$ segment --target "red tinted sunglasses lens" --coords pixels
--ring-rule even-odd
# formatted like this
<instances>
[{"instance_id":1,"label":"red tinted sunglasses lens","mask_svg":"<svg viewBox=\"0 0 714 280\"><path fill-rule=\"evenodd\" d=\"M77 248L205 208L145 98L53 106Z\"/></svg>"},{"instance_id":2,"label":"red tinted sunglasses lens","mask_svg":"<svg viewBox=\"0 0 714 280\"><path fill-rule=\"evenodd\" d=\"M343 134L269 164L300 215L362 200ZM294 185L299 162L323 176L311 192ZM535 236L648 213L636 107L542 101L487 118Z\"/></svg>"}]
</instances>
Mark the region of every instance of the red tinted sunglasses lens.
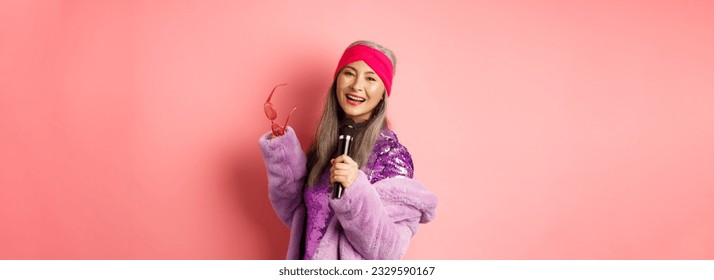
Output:
<instances>
[{"instance_id":1,"label":"red tinted sunglasses lens","mask_svg":"<svg viewBox=\"0 0 714 280\"><path fill-rule=\"evenodd\" d=\"M273 134L275 134L277 136L283 135L284 134L284 130L283 129L279 124L275 123L272 124L272 128Z\"/></svg>"},{"instance_id":2,"label":"red tinted sunglasses lens","mask_svg":"<svg viewBox=\"0 0 714 280\"><path fill-rule=\"evenodd\" d=\"M266 115L271 121L276 119L277 117L277 113L275 109L273 107L271 103L266 103L264 106L264 111Z\"/></svg>"}]
</instances>

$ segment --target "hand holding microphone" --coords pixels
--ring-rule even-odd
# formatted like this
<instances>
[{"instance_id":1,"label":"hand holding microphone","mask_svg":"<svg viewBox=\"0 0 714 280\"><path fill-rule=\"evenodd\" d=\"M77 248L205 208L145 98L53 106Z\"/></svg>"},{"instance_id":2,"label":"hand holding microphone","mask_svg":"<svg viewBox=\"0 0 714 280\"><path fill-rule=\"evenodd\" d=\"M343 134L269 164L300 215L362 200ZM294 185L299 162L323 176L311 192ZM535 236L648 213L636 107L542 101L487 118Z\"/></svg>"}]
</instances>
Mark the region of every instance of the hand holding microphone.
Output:
<instances>
[{"instance_id":1,"label":"hand holding microphone","mask_svg":"<svg viewBox=\"0 0 714 280\"><path fill-rule=\"evenodd\" d=\"M332 198L337 199L341 198L345 188L349 187L354 181L359 173L359 165L352 159L349 156L353 142L356 124L352 119L347 118L341 123L338 144L337 157L331 160L330 177L330 183L333 184Z\"/></svg>"},{"instance_id":2,"label":"hand holding microphone","mask_svg":"<svg viewBox=\"0 0 714 280\"><path fill-rule=\"evenodd\" d=\"M348 156L347 155L343 155L331 160L332 166L330 170L330 183L333 184L333 193L332 198L340 198L345 189L349 187L354 182L357 177L359 169L357 163Z\"/></svg>"}]
</instances>

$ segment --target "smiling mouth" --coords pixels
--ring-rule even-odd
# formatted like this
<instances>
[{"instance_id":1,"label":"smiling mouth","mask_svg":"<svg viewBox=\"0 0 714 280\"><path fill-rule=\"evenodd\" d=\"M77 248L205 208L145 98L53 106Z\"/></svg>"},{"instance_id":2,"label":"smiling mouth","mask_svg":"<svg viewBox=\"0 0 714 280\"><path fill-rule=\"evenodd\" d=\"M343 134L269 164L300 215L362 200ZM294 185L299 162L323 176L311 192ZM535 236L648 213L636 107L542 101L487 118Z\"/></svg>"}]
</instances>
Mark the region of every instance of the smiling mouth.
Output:
<instances>
[{"instance_id":1,"label":"smiling mouth","mask_svg":"<svg viewBox=\"0 0 714 280\"><path fill-rule=\"evenodd\" d=\"M346 96L348 100L356 102L361 102L359 103L366 101L366 99L356 96L349 94L346 95Z\"/></svg>"}]
</instances>

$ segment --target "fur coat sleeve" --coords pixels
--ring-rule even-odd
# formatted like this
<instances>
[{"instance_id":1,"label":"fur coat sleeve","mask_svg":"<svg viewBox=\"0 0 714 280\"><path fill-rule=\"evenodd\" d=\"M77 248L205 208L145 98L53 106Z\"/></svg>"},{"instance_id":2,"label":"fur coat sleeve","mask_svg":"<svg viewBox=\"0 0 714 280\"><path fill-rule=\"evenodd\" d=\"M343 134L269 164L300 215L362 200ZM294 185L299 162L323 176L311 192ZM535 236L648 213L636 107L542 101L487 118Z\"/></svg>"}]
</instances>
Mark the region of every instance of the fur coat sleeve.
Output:
<instances>
[{"instance_id":1,"label":"fur coat sleeve","mask_svg":"<svg viewBox=\"0 0 714 280\"><path fill-rule=\"evenodd\" d=\"M283 223L291 227L294 222L293 217L296 212L303 202L302 192L306 174L306 157L302 149L293 129L288 127L285 135L268 140L270 133L263 135L259 142L263 155L268 175L269 193L269 199L276 213Z\"/></svg>"},{"instance_id":2,"label":"fur coat sleeve","mask_svg":"<svg viewBox=\"0 0 714 280\"><path fill-rule=\"evenodd\" d=\"M405 253L411 238L416 232L419 223L426 223L434 219L437 200L436 196L427 190L416 180L404 177L387 178L371 184L364 173L360 171L358 177L352 185L346 189L341 199L332 199L330 203L343 230L343 234L349 246L341 249L341 255L346 255L353 250L360 255L354 258L371 259L400 259Z\"/></svg>"}]
</instances>

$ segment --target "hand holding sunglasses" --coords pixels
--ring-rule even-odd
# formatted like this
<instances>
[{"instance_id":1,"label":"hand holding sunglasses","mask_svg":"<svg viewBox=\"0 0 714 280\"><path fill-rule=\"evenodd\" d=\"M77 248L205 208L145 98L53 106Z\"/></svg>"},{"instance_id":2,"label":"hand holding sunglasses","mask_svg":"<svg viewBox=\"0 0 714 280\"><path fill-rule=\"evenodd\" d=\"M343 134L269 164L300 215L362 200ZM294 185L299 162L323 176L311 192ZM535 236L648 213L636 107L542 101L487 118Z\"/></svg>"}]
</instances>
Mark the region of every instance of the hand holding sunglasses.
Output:
<instances>
[{"instance_id":1,"label":"hand holding sunglasses","mask_svg":"<svg viewBox=\"0 0 714 280\"><path fill-rule=\"evenodd\" d=\"M277 119L277 112L270 101L276 88L280 86L284 86L288 83L284 83L275 86L271 92L264 106L264 111L267 117L271 122L271 128L274 136L280 136L284 134L286 130L288 121L290 117L297 107L296 105L289 114L286 120L284 125L282 126L275 122L275 119Z\"/></svg>"}]
</instances>

